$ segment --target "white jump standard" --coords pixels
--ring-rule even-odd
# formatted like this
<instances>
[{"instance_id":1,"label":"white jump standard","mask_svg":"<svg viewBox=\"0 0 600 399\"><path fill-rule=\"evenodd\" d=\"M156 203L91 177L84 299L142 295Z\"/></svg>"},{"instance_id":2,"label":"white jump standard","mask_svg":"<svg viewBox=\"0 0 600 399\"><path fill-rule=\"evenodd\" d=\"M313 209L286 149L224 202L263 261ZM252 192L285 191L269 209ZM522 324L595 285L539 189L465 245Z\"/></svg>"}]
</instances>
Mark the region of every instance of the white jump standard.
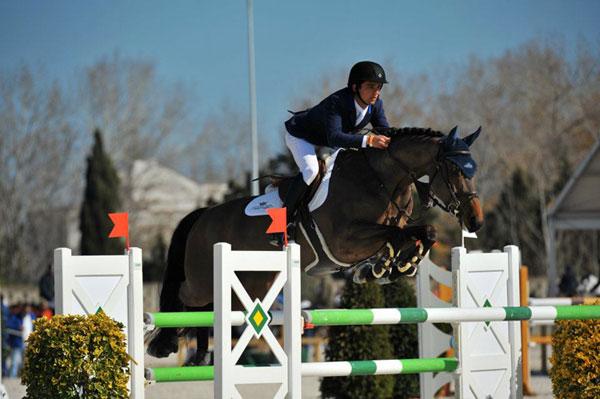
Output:
<instances>
[{"instance_id":1,"label":"white jump standard","mask_svg":"<svg viewBox=\"0 0 600 399\"><path fill-rule=\"evenodd\" d=\"M600 306L518 306L518 274L513 271L520 264L517 247L506 247L503 253L481 254L467 254L465 248L454 248L452 254L455 307L443 308L349 309L314 310L300 311L300 247L293 243L284 251L233 251L229 244L219 243L214 248L215 276L214 282L215 312L147 313L144 317L148 327L167 327L214 326L215 366L153 368L145 370L147 379L158 382L214 380L215 398L240 398L236 384L281 383L275 398L301 398L301 378L306 375L315 377L394 374L451 372L456 382L457 397L484 397L492 392L494 398L520 397L519 376L520 337L519 320L600 319ZM57 291L57 312L62 313L95 313L99 307L127 326L128 350L132 358L131 398L144 398L144 383L141 250L133 247L126 256L72 256L69 249L55 250L55 275ZM453 323L457 358L440 358L437 352L419 359L374 360L301 363L301 334L305 322L316 326L418 323L423 328L436 323ZM280 364L266 367L246 367L236 364L252 337L262 337L268 344ZM277 275L274 283L264 298L251 298L236 275L236 271L255 272L274 271ZM268 326L284 325L284 348L280 345ZM284 295L284 310L277 312L269 311L277 296L283 289ZM232 348L231 327L246 325L236 345ZM232 291L244 306L244 311L231 311ZM484 342L490 337L505 342L498 348Z\"/></svg>"}]
</instances>

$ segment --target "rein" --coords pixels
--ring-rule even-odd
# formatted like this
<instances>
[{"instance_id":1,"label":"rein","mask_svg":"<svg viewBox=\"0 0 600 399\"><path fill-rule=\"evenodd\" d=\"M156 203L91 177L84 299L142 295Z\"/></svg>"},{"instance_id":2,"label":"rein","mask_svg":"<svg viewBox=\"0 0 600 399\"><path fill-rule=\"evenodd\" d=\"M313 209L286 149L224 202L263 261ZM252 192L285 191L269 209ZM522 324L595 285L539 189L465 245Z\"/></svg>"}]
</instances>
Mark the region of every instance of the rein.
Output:
<instances>
[{"instance_id":1,"label":"rein","mask_svg":"<svg viewBox=\"0 0 600 399\"><path fill-rule=\"evenodd\" d=\"M386 186L384 181L380 177L375 168L372 167L368 156L367 155L367 151L362 152L370 168L379 182L380 187L382 187L391 204L395 207L398 212L398 216L392 219L391 224L398 224L402 216L406 216L407 220L412 223L416 221L407 210L406 208L402 208L398 205L394 199L395 194L397 193L398 189L402 182L402 180L399 181L394 188L391 193ZM414 181L413 177L414 173L407 168L405 170L411 181ZM409 205L412 201L412 197L409 198Z\"/></svg>"},{"instance_id":2,"label":"rein","mask_svg":"<svg viewBox=\"0 0 600 399\"><path fill-rule=\"evenodd\" d=\"M428 209L435 205L439 207L447 213L457 216L461 211L464 206L474 198L478 198L477 191L472 191L461 193L465 198L461 202L456 189L450 181L448 166L445 161L448 156L459 155L470 155L470 151L462 150L443 152L441 145L435 158L435 170L428 183L423 183L418 180L415 172L408 167L405 162L395 156L389 149L389 147L385 150L387 155L407 174L411 181L416 187L421 200L423 209ZM399 212L398 221L403 213L411 223L416 220L410 216L406 210L401 208L394 200L394 195L402 181L400 180L390 195L389 191L375 169L371 165L371 168L389 197L391 202ZM432 190L432 186L435 180L440 175L452 199L447 204L436 195Z\"/></svg>"}]
</instances>

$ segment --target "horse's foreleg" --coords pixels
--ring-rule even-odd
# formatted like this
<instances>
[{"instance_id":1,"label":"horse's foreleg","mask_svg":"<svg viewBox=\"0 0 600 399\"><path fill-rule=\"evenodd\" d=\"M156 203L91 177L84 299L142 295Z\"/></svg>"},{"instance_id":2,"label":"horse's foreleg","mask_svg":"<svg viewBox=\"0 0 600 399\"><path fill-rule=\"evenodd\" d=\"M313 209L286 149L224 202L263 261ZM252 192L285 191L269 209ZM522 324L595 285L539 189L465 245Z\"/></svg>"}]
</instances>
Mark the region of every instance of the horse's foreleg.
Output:
<instances>
[{"instance_id":1,"label":"horse's foreleg","mask_svg":"<svg viewBox=\"0 0 600 399\"><path fill-rule=\"evenodd\" d=\"M437 233L434 227L430 225L423 225L421 226L411 226L404 229L405 241L399 245L398 251L391 263L390 274L386 277L390 282L395 280L401 276L415 276L418 266L435 243L437 238Z\"/></svg>"},{"instance_id":2,"label":"horse's foreleg","mask_svg":"<svg viewBox=\"0 0 600 399\"><path fill-rule=\"evenodd\" d=\"M354 277L354 281L358 283L362 283L374 280L378 280L378 282L385 283L397 278L401 275L414 275L417 266L435 242L436 238L436 232L433 226L427 225L421 226L411 226L401 229L395 226L380 226L380 231L384 236L384 240L385 244L372 256L356 265Z\"/></svg>"}]
</instances>

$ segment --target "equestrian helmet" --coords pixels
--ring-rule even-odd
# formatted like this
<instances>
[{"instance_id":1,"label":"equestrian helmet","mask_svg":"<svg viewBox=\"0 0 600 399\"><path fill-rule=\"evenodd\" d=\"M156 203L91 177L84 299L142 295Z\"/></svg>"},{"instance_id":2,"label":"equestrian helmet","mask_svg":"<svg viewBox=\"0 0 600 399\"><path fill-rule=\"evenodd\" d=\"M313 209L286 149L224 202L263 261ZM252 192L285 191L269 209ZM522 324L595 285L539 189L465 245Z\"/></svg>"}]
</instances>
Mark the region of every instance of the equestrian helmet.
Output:
<instances>
[{"instance_id":1,"label":"equestrian helmet","mask_svg":"<svg viewBox=\"0 0 600 399\"><path fill-rule=\"evenodd\" d=\"M381 65L371 61L362 61L357 63L351 68L348 80L348 86L350 87L354 84L359 84L365 81L371 81L380 83L384 84L387 83L385 72Z\"/></svg>"}]
</instances>

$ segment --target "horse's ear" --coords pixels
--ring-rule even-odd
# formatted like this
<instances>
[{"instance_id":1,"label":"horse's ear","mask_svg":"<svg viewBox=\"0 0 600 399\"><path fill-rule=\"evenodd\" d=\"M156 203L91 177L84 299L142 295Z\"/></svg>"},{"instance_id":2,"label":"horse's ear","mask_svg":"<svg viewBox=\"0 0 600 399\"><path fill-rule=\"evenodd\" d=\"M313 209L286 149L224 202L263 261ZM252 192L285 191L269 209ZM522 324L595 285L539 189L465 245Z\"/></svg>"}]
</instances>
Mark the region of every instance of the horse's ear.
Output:
<instances>
[{"instance_id":1,"label":"horse's ear","mask_svg":"<svg viewBox=\"0 0 600 399\"><path fill-rule=\"evenodd\" d=\"M458 139L458 135L457 131L458 127L456 126L455 125L450 131L448 135L448 140L454 141L454 140Z\"/></svg>"},{"instance_id":2,"label":"horse's ear","mask_svg":"<svg viewBox=\"0 0 600 399\"><path fill-rule=\"evenodd\" d=\"M475 132L463 138L463 141L470 147L475 140L477 139L481 132L481 125Z\"/></svg>"}]
</instances>

